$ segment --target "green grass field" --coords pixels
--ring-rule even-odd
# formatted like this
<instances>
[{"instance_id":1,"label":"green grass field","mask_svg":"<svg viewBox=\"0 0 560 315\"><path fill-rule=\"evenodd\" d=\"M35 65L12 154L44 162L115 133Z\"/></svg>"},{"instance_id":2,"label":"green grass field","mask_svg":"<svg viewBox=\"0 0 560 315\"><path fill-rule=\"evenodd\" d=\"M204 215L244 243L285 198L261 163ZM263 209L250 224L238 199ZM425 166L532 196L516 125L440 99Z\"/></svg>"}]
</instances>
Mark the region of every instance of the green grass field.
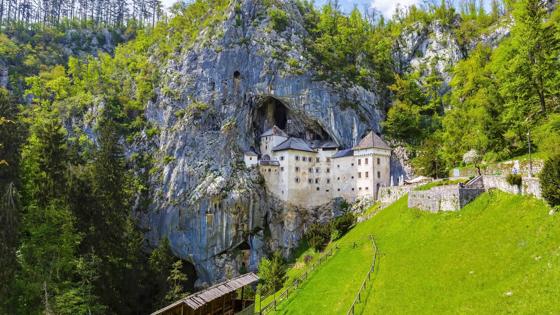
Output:
<instances>
[{"instance_id":1,"label":"green grass field","mask_svg":"<svg viewBox=\"0 0 560 315\"><path fill-rule=\"evenodd\" d=\"M530 198L510 195L499 192L485 193L461 211L452 213L431 213L407 209L406 197L380 212L369 221L360 224L341 239L340 252L316 271L302 289L294 296L280 306L278 314L345 314L371 262L372 248L367 236L372 233L376 238L380 256L374 282L367 299L359 308L361 314L560 314L560 215L549 216L549 209L543 202ZM359 242L357 250L348 245L355 241Z\"/></svg>"}]
</instances>

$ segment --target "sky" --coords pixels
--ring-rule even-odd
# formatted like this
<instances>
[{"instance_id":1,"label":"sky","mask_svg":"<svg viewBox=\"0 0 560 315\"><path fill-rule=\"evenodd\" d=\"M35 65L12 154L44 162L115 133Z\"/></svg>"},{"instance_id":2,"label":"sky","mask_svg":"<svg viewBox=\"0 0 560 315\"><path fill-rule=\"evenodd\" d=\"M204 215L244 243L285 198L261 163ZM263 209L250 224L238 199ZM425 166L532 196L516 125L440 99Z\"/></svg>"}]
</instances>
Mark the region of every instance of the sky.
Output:
<instances>
[{"instance_id":1,"label":"sky","mask_svg":"<svg viewBox=\"0 0 560 315\"><path fill-rule=\"evenodd\" d=\"M403 7L405 7L414 4L420 3L420 0L400 0L396 1L392 0L338 0L344 11L348 12L353 9L356 4L360 10L366 5L369 7L374 7L378 10L382 12L385 17L391 17L399 3ZM163 0L164 5L167 7L176 2L178 0ZM315 5L320 6L328 0L315 0Z\"/></svg>"}]
</instances>

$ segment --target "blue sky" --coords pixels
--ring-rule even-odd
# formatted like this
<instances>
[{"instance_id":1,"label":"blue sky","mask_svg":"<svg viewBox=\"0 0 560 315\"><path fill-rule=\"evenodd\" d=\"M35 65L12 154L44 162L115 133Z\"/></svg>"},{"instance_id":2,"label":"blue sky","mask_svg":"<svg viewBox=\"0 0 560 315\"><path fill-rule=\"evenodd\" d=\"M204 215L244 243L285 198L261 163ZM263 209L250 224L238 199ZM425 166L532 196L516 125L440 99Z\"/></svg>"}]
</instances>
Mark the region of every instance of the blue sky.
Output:
<instances>
[{"instance_id":1,"label":"blue sky","mask_svg":"<svg viewBox=\"0 0 560 315\"><path fill-rule=\"evenodd\" d=\"M361 9L366 5L369 7L373 6L378 10L382 12L386 17L391 17L397 6L399 4L404 7L413 4L420 3L420 0L399 0L395 1L387 0L338 0L344 10L349 11L356 5ZM164 6L169 6L178 0L163 0ZM326 0L315 0L316 5L320 6L321 5L328 1Z\"/></svg>"}]
</instances>

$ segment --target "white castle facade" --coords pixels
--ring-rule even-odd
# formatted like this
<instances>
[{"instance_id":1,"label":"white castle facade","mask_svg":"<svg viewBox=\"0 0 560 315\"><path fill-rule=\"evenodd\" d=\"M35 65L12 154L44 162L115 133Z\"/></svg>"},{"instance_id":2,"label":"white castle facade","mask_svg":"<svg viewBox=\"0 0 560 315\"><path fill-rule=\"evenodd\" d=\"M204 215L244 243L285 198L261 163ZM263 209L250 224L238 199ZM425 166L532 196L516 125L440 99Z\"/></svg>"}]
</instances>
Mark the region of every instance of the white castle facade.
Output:
<instances>
[{"instance_id":1,"label":"white castle facade","mask_svg":"<svg viewBox=\"0 0 560 315\"><path fill-rule=\"evenodd\" d=\"M291 137L279 128L275 126L260 136L260 156L254 152L245 152L244 160L247 167L257 167L264 178L268 190L275 196L284 201L298 206L313 207L322 205L335 198L343 198L351 203L358 198L366 198L377 199L378 191L380 187L390 186L390 163L391 149L379 136L372 132L365 136L358 145L351 149L340 149L338 145L331 141L309 141L299 138Z\"/></svg>"}]
</instances>

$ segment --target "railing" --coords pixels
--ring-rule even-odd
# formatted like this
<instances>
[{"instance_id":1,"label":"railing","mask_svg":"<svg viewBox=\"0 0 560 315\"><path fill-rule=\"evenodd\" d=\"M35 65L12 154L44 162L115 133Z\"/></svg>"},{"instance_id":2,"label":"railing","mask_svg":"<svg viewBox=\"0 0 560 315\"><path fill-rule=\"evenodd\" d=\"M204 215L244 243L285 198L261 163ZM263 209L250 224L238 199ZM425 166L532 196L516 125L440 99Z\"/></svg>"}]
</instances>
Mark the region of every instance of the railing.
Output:
<instances>
[{"instance_id":1,"label":"railing","mask_svg":"<svg viewBox=\"0 0 560 315\"><path fill-rule=\"evenodd\" d=\"M356 297L348 311L347 314L348 315L352 314L353 315L355 314L355 309L357 304L361 302L362 298L363 292L367 287L369 282L372 282L371 275L374 272L376 263L378 250L374 237L370 234L370 239L371 239L374 252L371 266L356 296Z\"/></svg>"},{"instance_id":2,"label":"railing","mask_svg":"<svg viewBox=\"0 0 560 315\"><path fill-rule=\"evenodd\" d=\"M258 314L266 314L271 311L276 310L277 306L280 302L289 298L290 294L292 294L301 286L304 281L308 279L309 274L312 272L334 254L333 248L330 248L327 252L320 257L319 260L312 264L311 267L307 270L300 276L294 280L292 284L285 289L279 293L275 292L263 298L261 297L260 301L268 299L271 296L273 296L272 300L263 306L259 307L259 311Z\"/></svg>"}]
</instances>

